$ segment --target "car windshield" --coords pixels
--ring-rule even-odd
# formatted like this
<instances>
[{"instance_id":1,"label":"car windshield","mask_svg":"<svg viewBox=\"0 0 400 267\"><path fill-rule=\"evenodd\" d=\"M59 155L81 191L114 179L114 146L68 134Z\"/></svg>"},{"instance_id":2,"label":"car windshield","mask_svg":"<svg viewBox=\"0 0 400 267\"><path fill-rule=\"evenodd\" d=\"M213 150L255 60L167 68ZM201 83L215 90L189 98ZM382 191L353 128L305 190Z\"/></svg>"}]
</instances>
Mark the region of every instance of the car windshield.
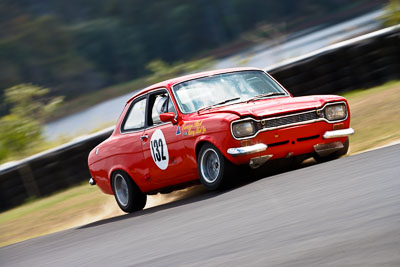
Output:
<instances>
[{"instance_id":1,"label":"car windshield","mask_svg":"<svg viewBox=\"0 0 400 267\"><path fill-rule=\"evenodd\" d=\"M173 91L179 106L183 113L190 113L220 105L260 99L268 97L281 96L289 96L286 91L263 71L251 70L253 71L242 71L227 73L200 78L180 83L173 86Z\"/></svg>"}]
</instances>

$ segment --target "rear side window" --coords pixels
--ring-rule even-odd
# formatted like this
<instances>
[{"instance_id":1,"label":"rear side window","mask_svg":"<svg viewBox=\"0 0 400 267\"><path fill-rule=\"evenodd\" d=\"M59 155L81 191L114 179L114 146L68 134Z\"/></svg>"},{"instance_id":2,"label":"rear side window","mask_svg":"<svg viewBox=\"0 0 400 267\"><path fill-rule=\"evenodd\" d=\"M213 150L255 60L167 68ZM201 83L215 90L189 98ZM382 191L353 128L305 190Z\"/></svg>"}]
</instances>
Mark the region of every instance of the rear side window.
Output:
<instances>
[{"instance_id":1,"label":"rear side window","mask_svg":"<svg viewBox=\"0 0 400 267\"><path fill-rule=\"evenodd\" d=\"M129 113L125 119L122 128L123 131L126 131L140 129L144 128L145 124L146 103L146 98L144 98L132 104Z\"/></svg>"}]
</instances>

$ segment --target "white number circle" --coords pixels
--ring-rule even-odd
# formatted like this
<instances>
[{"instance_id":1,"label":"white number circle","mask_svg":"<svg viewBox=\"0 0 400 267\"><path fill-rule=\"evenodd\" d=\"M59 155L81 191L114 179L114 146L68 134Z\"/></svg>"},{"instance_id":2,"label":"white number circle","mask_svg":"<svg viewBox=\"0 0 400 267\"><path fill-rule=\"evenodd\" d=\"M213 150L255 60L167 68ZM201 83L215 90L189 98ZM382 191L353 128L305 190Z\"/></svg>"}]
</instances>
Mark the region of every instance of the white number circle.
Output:
<instances>
[{"instance_id":1,"label":"white number circle","mask_svg":"<svg viewBox=\"0 0 400 267\"><path fill-rule=\"evenodd\" d=\"M167 145L165 139L163 132L159 129L157 129L153 134L150 141L150 149L152 156L153 160L160 169L164 170L168 167L169 157Z\"/></svg>"}]
</instances>

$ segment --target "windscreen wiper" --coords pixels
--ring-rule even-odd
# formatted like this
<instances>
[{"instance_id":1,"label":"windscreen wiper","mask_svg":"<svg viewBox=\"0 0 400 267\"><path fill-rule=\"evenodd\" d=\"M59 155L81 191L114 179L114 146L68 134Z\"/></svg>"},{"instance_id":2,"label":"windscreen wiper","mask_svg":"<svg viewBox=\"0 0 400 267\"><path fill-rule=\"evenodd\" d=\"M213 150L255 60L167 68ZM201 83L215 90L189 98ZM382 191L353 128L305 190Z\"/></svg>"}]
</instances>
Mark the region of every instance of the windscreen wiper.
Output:
<instances>
[{"instance_id":1,"label":"windscreen wiper","mask_svg":"<svg viewBox=\"0 0 400 267\"><path fill-rule=\"evenodd\" d=\"M237 97L235 98L227 99L217 103L201 108L198 110L196 111L198 112L210 109L216 106L228 103L229 102L236 101L234 100L239 100L240 98L241 97Z\"/></svg>"},{"instance_id":2,"label":"windscreen wiper","mask_svg":"<svg viewBox=\"0 0 400 267\"><path fill-rule=\"evenodd\" d=\"M269 97L274 96L282 95L286 95L285 93L281 92L270 92L268 93L260 94L253 97L247 100L247 103L251 101L257 100L260 99Z\"/></svg>"}]
</instances>

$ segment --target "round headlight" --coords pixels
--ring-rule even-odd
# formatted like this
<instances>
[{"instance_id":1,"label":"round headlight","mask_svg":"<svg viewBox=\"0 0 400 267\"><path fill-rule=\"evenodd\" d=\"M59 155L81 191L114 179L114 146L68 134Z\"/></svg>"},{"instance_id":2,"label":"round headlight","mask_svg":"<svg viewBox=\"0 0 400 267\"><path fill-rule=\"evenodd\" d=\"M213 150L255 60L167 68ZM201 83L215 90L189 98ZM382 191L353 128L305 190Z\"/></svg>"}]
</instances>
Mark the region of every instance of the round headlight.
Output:
<instances>
[{"instance_id":1,"label":"round headlight","mask_svg":"<svg viewBox=\"0 0 400 267\"><path fill-rule=\"evenodd\" d=\"M233 134L236 138L243 138L241 137L251 136L255 134L255 126L253 121L241 121L243 122L238 122L233 124L232 126L232 130Z\"/></svg>"},{"instance_id":2,"label":"round headlight","mask_svg":"<svg viewBox=\"0 0 400 267\"><path fill-rule=\"evenodd\" d=\"M332 105L329 105L325 107L325 115L326 119L331 120L329 121L334 121L338 120L345 119L347 115L347 110L345 105L343 104L336 104Z\"/></svg>"}]
</instances>

